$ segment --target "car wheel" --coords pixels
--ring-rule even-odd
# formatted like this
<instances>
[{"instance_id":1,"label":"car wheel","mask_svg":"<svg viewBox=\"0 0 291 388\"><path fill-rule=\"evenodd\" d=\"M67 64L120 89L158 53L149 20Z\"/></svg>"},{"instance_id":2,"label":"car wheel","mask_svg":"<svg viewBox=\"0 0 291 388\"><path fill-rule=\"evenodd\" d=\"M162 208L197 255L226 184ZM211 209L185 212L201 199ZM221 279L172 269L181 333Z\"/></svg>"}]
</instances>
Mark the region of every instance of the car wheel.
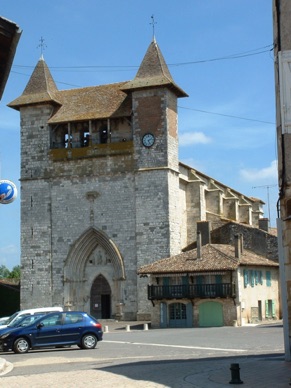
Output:
<instances>
[{"instance_id":1,"label":"car wheel","mask_svg":"<svg viewBox=\"0 0 291 388\"><path fill-rule=\"evenodd\" d=\"M27 353L30 347L29 342L24 338L19 338L14 342L13 349L15 353Z\"/></svg>"},{"instance_id":2,"label":"car wheel","mask_svg":"<svg viewBox=\"0 0 291 388\"><path fill-rule=\"evenodd\" d=\"M81 348L84 349L94 349L96 347L97 343L97 339L95 335L91 334L86 334L88 335L84 335L81 342Z\"/></svg>"}]
</instances>

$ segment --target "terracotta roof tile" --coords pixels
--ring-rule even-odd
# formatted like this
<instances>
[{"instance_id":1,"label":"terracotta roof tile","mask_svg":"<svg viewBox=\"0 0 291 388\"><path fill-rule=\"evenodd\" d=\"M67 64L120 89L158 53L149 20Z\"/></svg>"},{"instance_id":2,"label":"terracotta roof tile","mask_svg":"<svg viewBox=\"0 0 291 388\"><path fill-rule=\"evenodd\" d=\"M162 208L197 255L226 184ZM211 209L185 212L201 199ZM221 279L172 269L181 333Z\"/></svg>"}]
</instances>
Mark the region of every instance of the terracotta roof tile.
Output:
<instances>
[{"instance_id":1,"label":"terracotta roof tile","mask_svg":"<svg viewBox=\"0 0 291 388\"><path fill-rule=\"evenodd\" d=\"M197 258L197 250L195 249L169 258L165 258L141 267L138 271L138 275L146 274L187 273L211 271L232 270L237 269L239 265L260 266L268 266L277 267L279 266L278 262L269 260L250 251L244 250L239 261L235 256L235 249L233 246L224 244L207 244L201 248L201 258Z\"/></svg>"}]
</instances>

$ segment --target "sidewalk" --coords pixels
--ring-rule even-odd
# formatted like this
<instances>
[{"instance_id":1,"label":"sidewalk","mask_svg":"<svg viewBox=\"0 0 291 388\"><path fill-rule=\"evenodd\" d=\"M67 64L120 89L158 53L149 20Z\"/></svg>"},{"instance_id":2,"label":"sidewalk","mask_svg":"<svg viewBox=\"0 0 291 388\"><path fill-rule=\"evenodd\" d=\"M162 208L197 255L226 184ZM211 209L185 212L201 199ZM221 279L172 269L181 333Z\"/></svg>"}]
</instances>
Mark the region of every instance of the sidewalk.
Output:
<instances>
[{"instance_id":1,"label":"sidewalk","mask_svg":"<svg viewBox=\"0 0 291 388\"><path fill-rule=\"evenodd\" d=\"M5 375L0 378L0 383L2 388L11 388L26 387L35 388L39 387L46 388L51 388L56 386L71 387L95 387L98 385L107 388L114 386L121 388L160 388L164 387L177 388L220 388L238 385L236 384L230 385L230 381L241 381L240 386L248 388L285 388L290 387L291 363L286 363L282 357L277 359L270 359L264 358L256 360L249 358L240 362L239 380L232 380L229 361L220 359L218 360L184 360L177 362L174 361L150 363L152 362L120 365L103 368L94 368L87 370L82 370L66 372L49 372L44 374L13 376Z\"/></svg>"}]
</instances>

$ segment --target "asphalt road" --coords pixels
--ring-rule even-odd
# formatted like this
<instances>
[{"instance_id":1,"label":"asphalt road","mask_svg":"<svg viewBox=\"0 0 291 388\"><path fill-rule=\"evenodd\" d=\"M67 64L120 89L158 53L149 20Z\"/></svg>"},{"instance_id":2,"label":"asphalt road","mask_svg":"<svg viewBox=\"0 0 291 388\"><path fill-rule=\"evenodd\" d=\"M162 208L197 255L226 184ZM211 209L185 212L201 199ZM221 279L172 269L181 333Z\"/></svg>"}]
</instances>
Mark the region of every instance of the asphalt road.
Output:
<instances>
[{"instance_id":1,"label":"asphalt road","mask_svg":"<svg viewBox=\"0 0 291 388\"><path fill-rule=\"evenodd\" d=\"M284 350L283 341L283 328L281 323L255 326L208 328L180 329L151 329L147 331L141 330L133 330L129 332L125 330L117 330L103 334L104 341L98 343L97 348L93 350L81 350L77 347L28 351L27 354L19 355L12 353L0 353L0 358L4 358L15 367L7 374L1 377L1 382L5 383L5 377L43 374L53 372L72 372L96 369L111 372L115 369L123 368L125 374L130 366L132 374L134 372L132 366L143 364L145 368L150 363L152 369L155 362L157 368L172 362L200 360L211 359L215 362L224 358L227 363L233 363L240 359L259 356L274 357L283 357ZM136 368L136 373L140 373L140 369Z\"/></svg>"}]
</instances>

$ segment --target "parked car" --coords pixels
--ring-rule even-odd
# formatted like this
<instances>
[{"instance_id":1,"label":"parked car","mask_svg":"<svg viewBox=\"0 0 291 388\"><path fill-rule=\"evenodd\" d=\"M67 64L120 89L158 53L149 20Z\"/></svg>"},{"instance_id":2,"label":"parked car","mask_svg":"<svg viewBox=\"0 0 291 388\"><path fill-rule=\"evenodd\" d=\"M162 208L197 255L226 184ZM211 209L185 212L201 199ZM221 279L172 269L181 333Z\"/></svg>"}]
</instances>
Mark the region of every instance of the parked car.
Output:
<instances>
[{"instance_id":1,"label":"parked car","mask_svg":"<svg viewBox=\"0 0 291 388\"><path fill-rule=\"evenodd\" d=\"M0 325L5 325L8 320L9 320L10 316L6 316L8 317L1 317L0 320Z\"/></svg>"},{"instance_id":2,"label":"parked car","mask_svg":"<svg viewBox=\"0 0 291 388\"><path fill-rule=\"evenodd\" d=\"M38 308L23 310L15 312L14 314L9 317L9 318L4 325L4 323L0 325L0 329L4 328L10 324L13 323L14 320L20 316L24 316L33 315L39 313L48 313L58 311L63 311L63 308L61 307L40 307L42 308Z\"/></svg>"},{"instance_id":3,"label":"parked car","mask_svg":"<svg viewBox=\"0 0 291 388\"><path fill-rule=\"evenodd\" d=\"M16 353L26 353L30 349L49 347L56 347L72 345L76 345L82 349L92 349L96 347L98 341L101 341L103 337L102 325L96 319L84 312L67 311L69 312L60 312L50 313L45 315L24 327L7 328L4 333L0 332L0 350L5 351L13 350Z\"/></svg>"},{"instance_id":4,"label":"parked car","mask_svg":"<svg viewBox=\"0 0 291 388\"><path fill-rule=\"evenodd\" d=\"M1 329L0 330L0 334L2 334L10 330L11 330L11 328L23 327L27 326L31 324L36 320L46 315L44 311L43 313L38 313L31 315L21 315L17 317L8 325Z\"/></svg>"}]
</instances>

